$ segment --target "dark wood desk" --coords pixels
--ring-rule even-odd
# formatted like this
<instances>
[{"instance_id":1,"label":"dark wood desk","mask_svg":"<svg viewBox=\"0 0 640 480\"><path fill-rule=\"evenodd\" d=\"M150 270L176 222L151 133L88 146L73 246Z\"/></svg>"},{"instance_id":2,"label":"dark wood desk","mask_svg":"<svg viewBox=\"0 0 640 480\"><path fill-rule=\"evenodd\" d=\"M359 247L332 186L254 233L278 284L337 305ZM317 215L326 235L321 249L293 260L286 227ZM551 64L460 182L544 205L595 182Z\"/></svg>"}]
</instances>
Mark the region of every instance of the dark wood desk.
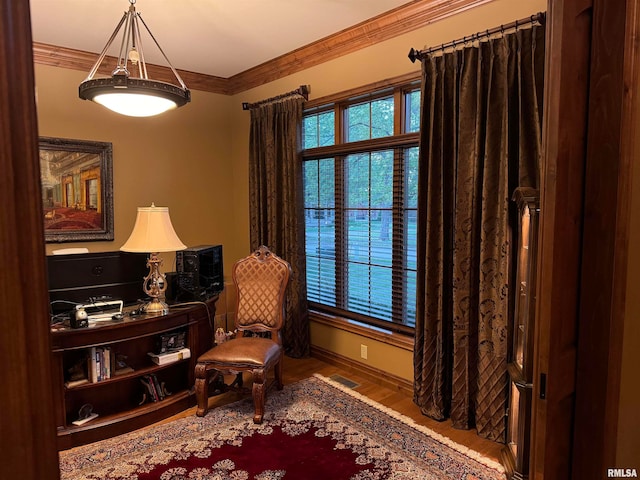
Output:
<instances>
[{"instance_id":1,"label":"dark wood desk","mask_svg":"<svg viewBox=\"0 0 640 480\"><path fill-rule=\"evenodd\" d=\"M215 315L216 296L203 303L171 308L168 314L158 315L125 316L123 320L97 323L86 328L73 329L66 327L52 328L51 335L53 377L52 381L56 414L59 450L65 449L118 435L151 424L195 405L194 384L194 370L197 357L212 346L214 333L212 327ZM92 347L110 347L110 353L124 359L133 370L118 374L112 374L110 378L93 383L89 382L78 385L69 385L69 371L73 366L85 361ZM186 345L190 350L190 358L163 365L156 365L147 353L153 351L160 335L181 330L186 331ZM141 377L154 374L160 382L164 382L170 395L157 402L147 401L141 404L145 389L141 382ZM77 426L71 422L77 419L80 408L89 403L98 417L83 425Z\"/></svg>"}]
</instances>

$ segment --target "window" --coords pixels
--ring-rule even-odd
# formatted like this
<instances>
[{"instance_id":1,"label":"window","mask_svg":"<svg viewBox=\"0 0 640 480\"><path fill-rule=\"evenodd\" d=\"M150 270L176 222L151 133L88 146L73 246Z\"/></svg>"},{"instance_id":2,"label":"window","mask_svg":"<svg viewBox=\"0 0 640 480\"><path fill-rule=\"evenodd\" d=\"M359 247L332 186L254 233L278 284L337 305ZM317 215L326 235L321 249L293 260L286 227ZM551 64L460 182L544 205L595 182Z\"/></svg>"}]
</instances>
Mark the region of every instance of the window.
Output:
<instances>
[{"instance_id":1,"label":"window","mask_svg":"<svg viewBox=\"0 0 640 480\"><path fill-rule=\"evenodd\" d=\"M420 90L415 83L364 94L305 111L303 124L305 220L308 296L312 308L394 331L412 333L415 322L416 248L418 141Z\"/></svg>"}]
</instances>

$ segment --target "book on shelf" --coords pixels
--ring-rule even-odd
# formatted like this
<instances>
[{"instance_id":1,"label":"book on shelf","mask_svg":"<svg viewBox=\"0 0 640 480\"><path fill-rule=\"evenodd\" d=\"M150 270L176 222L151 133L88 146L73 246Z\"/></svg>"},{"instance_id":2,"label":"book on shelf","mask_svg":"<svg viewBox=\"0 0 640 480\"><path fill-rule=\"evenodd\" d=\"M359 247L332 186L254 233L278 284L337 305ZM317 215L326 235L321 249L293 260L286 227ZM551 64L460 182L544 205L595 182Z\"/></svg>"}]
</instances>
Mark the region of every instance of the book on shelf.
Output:
<instances>
[{"instance_id":1,"label":"book on shelf","mask_svg":"<svg viewBox=\"0 0 640 480\"><path fill-rule=\"evenodd\" d=\"M151 357L152 361L158 365L163 365L190 358L190 349L185 347L179 350L174 351L162 354L157 354L150 352L147 354Z\"/></svg>"},{"instance_id":2,"label":"book on shelf","mask_svg":"<svg viewBox=\"0 0 640 480\"><path fill-rule=\"evenodd\" d=\"M103 369L104 379L108 379L111 378L111 348L106 346L103 350Z\"/></svg>"},{"instance_id":3,"label":"book on shelf","mask_svg":"<svg viewBox=\"0 0 640 480\"><path fill-rule=\"evenodd\" d=\"M89 350L89 359L87 363L87 378L92 383L96 383L111 378L112 370L112 353L110 347L91 347Z\"/></svg>"},{"instance_id":4,"label":"book on shelf","mask_svg":"<svg viewBox=\"0 0 640 480\"><path fill-rule=\"evenodd\" d=\"M89 356L87 364L87 374L88 378L91 383L97 383L96 366L96 351L97 353L96 347L90 347L88 355Z\"/></svg>"},{"instance_id":5,"label":"book on shelf","mask_svg":"<svg viewBox=\"0 0 640 480\"><path fill-rule=\"evenodd\" d=\"M150 375L145 375L140 378L141 383L143 384L146 390L145 391L149 399L153 402L158 402L160 399L159 394L156 389L154 382Z\"/></svg>"},{"instance_id":6,"label":"book on shelf","mask_svg":"<svg viewBox=\"0 0 640 480\"><path fill-rule=\"evenodd\" d=\"M102 359L103 352L101 347L97 347L95 353L95 358L96 362L95 367L95 377L97 382L101 381L103 380L101 359Z\"/></svg>"},{"instance_id":7,"label":"book on shelf","mask_svg":"<svg viewBox=\"0 0 640 480\"><path fill-rule=\"evenodd\" d=\"M171 394L166 391L165 387L164 382L160 382L155 374L148 374L140 377L140 381L144 387L144 394L143 399L141 404L145 402L157 402L165 399L166 396Z\"/></svg>"},{"instance_id":8,"label":"book on shelf","mask_svg":"<svg viewBox=\"0 0 640 480\"><path fill-rule=\"evenodd\" d=\"M151 374L150 376L152 381L159 400L163 400L165 397L165 395L161 384L158 380L156 375L155 374Z\"/></svg>"}]
</instances>

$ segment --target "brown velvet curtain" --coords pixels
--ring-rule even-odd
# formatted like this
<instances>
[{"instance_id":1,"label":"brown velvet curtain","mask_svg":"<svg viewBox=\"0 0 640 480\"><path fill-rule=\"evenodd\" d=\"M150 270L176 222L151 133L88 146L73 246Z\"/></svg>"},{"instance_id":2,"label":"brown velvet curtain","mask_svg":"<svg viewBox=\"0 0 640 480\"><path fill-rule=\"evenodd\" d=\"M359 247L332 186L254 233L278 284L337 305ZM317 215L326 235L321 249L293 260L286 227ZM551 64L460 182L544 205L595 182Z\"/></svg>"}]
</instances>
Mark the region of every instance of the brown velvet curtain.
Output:
<instances>
[{"instance_id":1,"label":"brown velvet curtain","mask_svg":"<svg viewBox=\"0 0 640 480\"><path fill-rule=\"evenodd\" d=\"M283 343L287 355L298 358L309 355L310 346L308 312L306 292L306 270L303 203L302 164L299 154L303 98L297 97L258 106L251 109L249 169L250 221L250 242L252 250L264 245L291 264L293 274L288 287L286 301L286 319L283 331Z\"/></svg>"},{"instance_id":2,"label":"brown velvet curtain","mask_svg":"<svg viewBox=\"0 0 640 480\"><path fill-rule=\"evenodd\" d=\"M439 420L450 417L456 428L476 428L480 436L498 441L505 441L507 390L506 371L510 332L510 298L516 290L508 284L513 271L510 255L511 229L514 211L510 205L511 194L517 185L538 187L540 166L543 70L544 60L544 27L536 26L459 50L423 59L419 194L417 312L414 358L414 400L424 414Z\"/></svg>"}]
</instances>

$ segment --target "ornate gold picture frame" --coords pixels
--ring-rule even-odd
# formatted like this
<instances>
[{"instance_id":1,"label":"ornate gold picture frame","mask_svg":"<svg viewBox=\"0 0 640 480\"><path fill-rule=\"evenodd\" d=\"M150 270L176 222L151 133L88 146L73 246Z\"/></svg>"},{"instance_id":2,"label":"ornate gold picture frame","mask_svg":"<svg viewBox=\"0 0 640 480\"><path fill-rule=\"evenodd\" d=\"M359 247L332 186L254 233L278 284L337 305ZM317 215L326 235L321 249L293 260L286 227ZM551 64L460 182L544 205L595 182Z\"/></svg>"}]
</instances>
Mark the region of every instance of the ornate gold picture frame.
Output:
<instances>
[{"instance_id":1,"label":"ornate gold picture frame","mask_svg":"<svg viewBox=\"0 0 640 480\"><path fill-rule=\"evenodd\" d=\"M112 143L45 137L40 137L39 144L45 240L49 243L56 242L74 242L108 240L114 240L113 215Z\"/></svg>"}]
</instances>

